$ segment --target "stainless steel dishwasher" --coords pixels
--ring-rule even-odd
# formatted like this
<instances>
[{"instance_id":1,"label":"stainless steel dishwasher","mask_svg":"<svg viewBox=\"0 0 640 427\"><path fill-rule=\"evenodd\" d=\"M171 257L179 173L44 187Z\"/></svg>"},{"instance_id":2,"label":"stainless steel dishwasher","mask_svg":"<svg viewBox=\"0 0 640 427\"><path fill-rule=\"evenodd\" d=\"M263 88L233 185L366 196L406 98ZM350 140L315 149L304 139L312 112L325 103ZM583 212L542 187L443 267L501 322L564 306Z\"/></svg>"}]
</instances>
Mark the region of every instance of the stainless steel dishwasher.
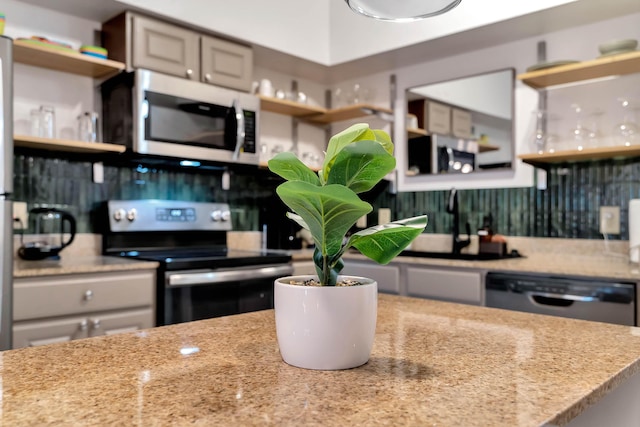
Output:
<instances>
[{"instance_id":1,"label":"stainless steel dishwasher","mask_svg":"<svg viewBox=\"0 0 640 427\"><path fill-rule=\"evenodd\" d=\"M636 283L628 282L560 276L511 273L487 273L485 285L485 296L486 306L542 314L634 326L636 325Z\"/></svg>"}]
</instances>

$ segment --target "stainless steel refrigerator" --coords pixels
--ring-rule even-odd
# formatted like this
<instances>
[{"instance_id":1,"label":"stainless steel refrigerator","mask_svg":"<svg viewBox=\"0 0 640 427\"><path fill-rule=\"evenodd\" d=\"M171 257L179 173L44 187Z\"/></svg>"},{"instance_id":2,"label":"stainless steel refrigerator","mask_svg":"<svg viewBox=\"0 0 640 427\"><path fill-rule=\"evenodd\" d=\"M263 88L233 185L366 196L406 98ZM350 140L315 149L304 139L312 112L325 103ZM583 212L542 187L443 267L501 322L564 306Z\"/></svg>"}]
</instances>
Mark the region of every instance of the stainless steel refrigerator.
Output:
<instances>
[{"instance_id":1,"label":"stainless steel refrigerator","mask_svg":"<svg viewBox=\"0 0 640 427\"><path fill-rule=\"evenodd\" d=\"M0 350L6 350L11 348L12 334L13 278L13 226L12 203L13 181L13 44L12 39L0 35L0 177L0 279L1 283L0 306Z\"/></svg>"}]
</instances>

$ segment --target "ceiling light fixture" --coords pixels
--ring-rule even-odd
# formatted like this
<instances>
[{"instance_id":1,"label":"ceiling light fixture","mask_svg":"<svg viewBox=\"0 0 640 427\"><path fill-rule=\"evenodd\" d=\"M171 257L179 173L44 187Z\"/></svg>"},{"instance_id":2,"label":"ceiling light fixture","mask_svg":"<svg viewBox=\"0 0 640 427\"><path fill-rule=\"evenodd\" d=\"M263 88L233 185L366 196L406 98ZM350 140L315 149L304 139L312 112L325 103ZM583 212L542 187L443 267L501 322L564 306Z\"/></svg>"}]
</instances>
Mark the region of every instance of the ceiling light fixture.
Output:
<instances>
[{"instance_id":1,"label":"ceiling light fixture","mask_svg":"<svg viewBox=\"0 0 640 427\"><path fill-rule=\"evenodd\" d=\"M456 7L462 0L345 0L351 9L356 12L363 15L380 20L399 22L409 22L446 13Z\"/></svg>"}]
</instances>

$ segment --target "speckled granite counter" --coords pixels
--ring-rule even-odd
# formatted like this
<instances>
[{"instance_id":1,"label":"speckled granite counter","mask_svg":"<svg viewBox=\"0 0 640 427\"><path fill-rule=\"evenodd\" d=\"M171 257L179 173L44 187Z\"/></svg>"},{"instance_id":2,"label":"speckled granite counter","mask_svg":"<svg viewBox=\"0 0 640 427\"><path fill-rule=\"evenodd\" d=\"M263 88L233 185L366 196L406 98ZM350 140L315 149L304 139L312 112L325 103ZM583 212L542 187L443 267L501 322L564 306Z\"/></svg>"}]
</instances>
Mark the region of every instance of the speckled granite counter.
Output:
<instances>
[{"instance_id":1,"label":"speckled granite counter","mask_svg":"<svg viewBox=\"0 0 640 427\"><path fill-rule=\"evenodd\" d=\"M562 425L640 370L640 329L634 328L394 296L380 295L377 332L370 362L354 370L326 372L304 370L286 365L280 358L276 343L273 311L263 311L41 347L0 352L3 424L14 426L29 425L347 425L539 426L549 422Z\"/></svg>"},{"instance_id":2,"label":"speckled granite counter","mask_svg":"<svg viewBox=\"0 0 640 427\"><path fill-rule=\"evenodd\" d=\"M155 262L137 261L124 258L103 256L71 256L63 253L60 260L50 260L32 261L18 260L14 261L14 278L43 276L48 275L53 275L102 272L134 270L145 269L156 269L159 264Z\"/></svg>"}]
</instances>

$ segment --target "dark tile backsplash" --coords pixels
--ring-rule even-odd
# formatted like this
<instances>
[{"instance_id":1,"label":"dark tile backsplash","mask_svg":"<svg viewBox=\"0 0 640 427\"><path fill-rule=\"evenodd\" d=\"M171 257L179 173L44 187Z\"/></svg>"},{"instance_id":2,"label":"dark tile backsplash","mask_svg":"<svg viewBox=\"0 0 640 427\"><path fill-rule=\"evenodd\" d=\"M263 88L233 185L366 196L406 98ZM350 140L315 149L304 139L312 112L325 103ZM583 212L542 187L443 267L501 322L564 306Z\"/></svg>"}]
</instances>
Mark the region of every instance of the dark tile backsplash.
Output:
<instances>
[{"instance_id":1,"label":"dark tile backsplash","mask_svg":"<svg viewBox=\"0 0 640 427\"><path fill-rule=\"evenodd\" d=\"M104 182L99 184L92 181L92 162L84 160L52 157L31 153L17 153L14 159L15 200L27 201L30 208L40 205L54 205L67 209L78 219L78 232L96 232L97 226L92 223L92 214L102 201L113 199L127 199L150 198L175 200L228 202L231 206L234 229L244 231L261 229L259 214L278 182L267 170L252 170L233 173L229 192L221 190L221 171L174 170L141 164L131 165L104 165ZM517 236L599 239L599 207L603 205L621 206L621 235L608 238L628 240L628 201L632 198L640 198L640 162L629 160L607 160L595 162L555 166L548 173L546 191L532 188L502 188L458 191L460 207L461 231L464 232L464 223L469 221L472 234L480 227L484 216L492 213L494 230L501 234ZM370 225L375 222L377 208L387 207L392 209L392 220L427 213L429 217L428 233L448 233L451 228L451 217L445 210L448 191L432 191L390 194L387 190L375 195L369 195L375 211L369 217Z\"/></svg>"}]
</instances>

